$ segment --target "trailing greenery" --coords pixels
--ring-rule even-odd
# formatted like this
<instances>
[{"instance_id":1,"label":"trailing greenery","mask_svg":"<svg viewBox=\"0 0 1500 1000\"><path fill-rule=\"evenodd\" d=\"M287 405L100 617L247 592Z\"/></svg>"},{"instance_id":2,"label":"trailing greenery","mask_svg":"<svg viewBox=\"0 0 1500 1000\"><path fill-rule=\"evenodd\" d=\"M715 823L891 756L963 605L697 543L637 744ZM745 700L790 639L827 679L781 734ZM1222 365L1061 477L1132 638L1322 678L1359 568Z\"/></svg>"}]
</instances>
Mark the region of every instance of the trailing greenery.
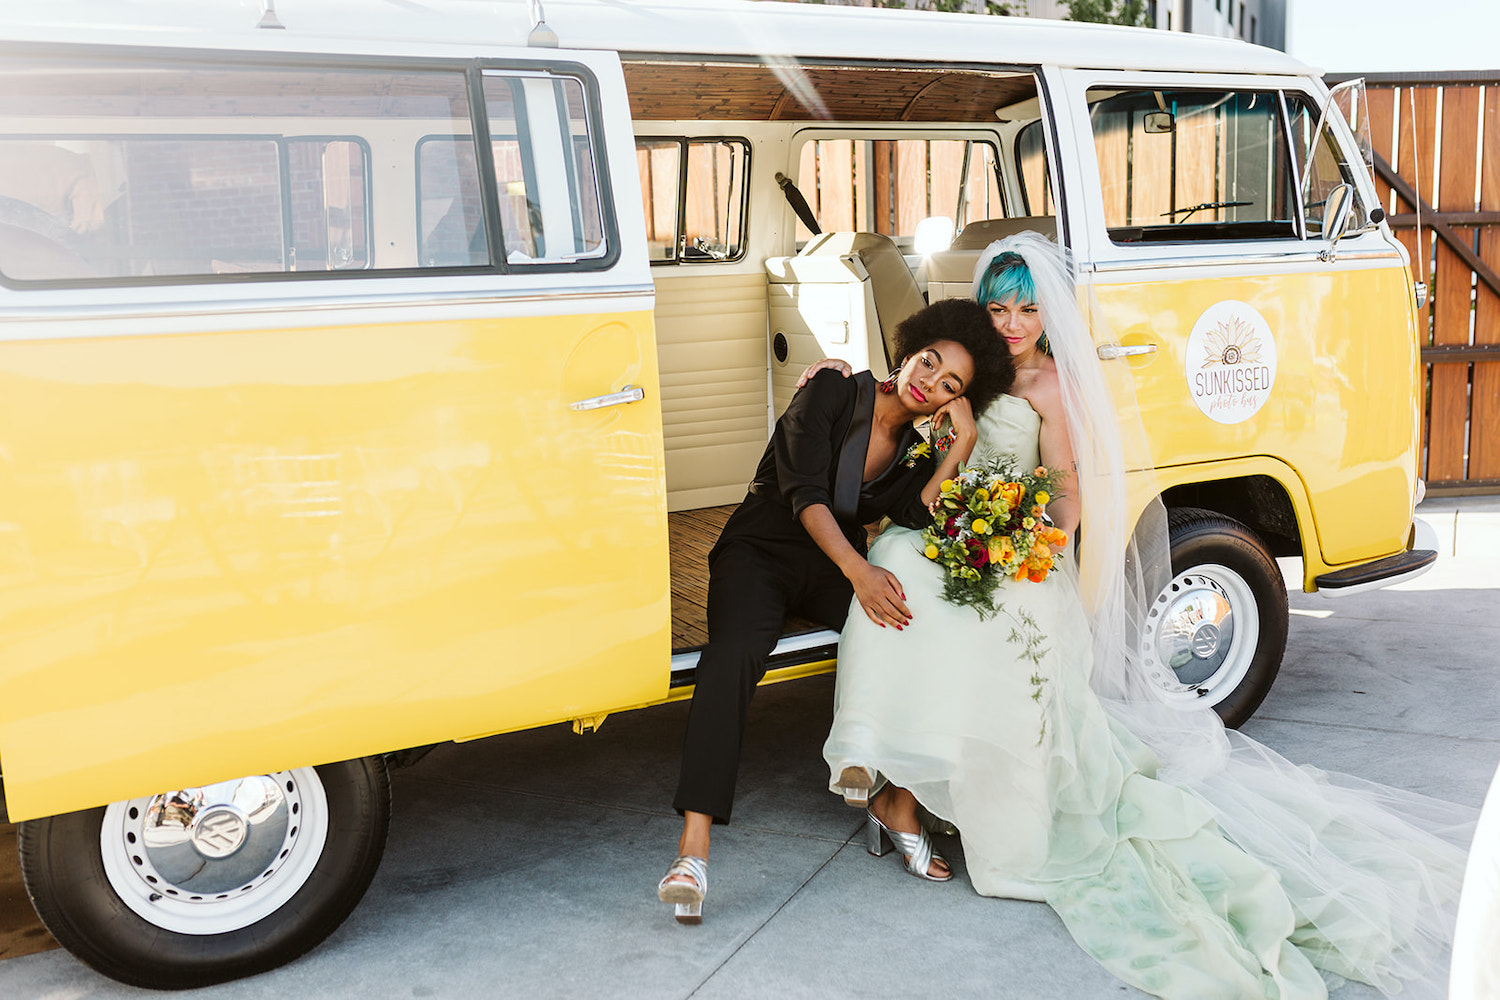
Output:
<instances>
[{"instance_id":1,"label":"trailing greenery","mask_svg":"<svg viewBox=\"0 0 1500 1000\"><path fill-rule=\"evenodd\" d=\"M1061 0L1062 5L1067 8L1069 20L1136 26L1149 26L1147 19L1148 11L1145 0Z\"/></svg>"}]
</instances>

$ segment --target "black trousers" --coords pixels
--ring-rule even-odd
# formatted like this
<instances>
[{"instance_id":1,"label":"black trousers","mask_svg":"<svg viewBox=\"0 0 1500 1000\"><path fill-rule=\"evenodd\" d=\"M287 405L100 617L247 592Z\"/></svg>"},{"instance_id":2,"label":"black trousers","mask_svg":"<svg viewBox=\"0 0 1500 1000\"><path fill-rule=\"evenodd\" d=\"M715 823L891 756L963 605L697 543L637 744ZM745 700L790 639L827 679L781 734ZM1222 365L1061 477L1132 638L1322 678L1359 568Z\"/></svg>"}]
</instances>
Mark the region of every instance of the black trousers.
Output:
<instances>
[{"instance_id":1,"label":"black trousers","mask_svg":"<svg viewBox=\"0 0 1500 1000\"><path fill-rule=\"evenodd\" d=\"M673 808L709 814L717 824L730 822L741 748L750 702L766 670L766 661L780 637L785 617L790 611L832 629L842 629L854 593L846 578L794 521L795 534L774 521L764 525L777 533L769 537L753 531L756 511L749 511L738 526L731 520L711 554L708 605L709 644L701 652L683 747L681 771ZM770 505L769 515L785 522L790 514L787 508Z\"/></svg>"}]
</instances>

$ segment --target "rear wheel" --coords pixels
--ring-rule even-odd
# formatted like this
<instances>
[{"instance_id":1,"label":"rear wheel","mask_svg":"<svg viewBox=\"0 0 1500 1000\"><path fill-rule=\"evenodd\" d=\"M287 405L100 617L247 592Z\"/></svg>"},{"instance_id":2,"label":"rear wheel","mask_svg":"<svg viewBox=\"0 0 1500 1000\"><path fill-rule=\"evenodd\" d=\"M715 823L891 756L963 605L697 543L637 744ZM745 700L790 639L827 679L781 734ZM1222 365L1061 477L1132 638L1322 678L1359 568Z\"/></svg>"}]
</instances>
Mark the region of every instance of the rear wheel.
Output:
<instances>
[{"instance_id":1,"label":"rear wheel","mask_svg":"<svg viewBox=\"0 0 1500 1000\"><path fill-rule=\"evenodd\" d=\"M1270 551L1250 529L1232 518L1198 508L1180 508L1168 512L1173 578L1156 597L1147 613L1143 650L1148 667L1162 667L1183 686L1172 695L1183 704L1211 704L1229 726L1238 726L1250 718L1268 693L1278 673L1287 639L1288 603L1283 577Z\"/></svg>"},{"instance_id":2,"label":"rear wheel","mask_svg":"<svg viewBox=\"0 0 1500 1000\"><path fill-rule=\"evenodd\" d=\"M133 985L157 988L193 988L264 971L297 958L327 937L350 913L372 880L383 851L390 813L389 783L383 759L374 757L188 788L24 823L18 828L18 849L27 889L45 926L64 947L105 975Z\"/></svg>"}]
</instances>

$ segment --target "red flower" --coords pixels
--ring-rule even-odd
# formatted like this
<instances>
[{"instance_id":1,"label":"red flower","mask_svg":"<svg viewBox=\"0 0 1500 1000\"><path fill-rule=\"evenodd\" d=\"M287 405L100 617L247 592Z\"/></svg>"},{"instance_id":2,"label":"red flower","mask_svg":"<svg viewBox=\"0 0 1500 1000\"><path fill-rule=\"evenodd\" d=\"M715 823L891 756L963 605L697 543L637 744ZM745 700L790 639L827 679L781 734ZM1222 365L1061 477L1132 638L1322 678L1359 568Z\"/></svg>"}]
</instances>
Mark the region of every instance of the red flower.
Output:
<instances>
[{"instance_id":1,"label":"red flower","mask_svg":"<svg viewBox=\"0 0 1500 1000\"><path fill-rule=\"evenodd\" d=\"M976 539L967 539L965 544L968 551L968 561L970 565L977 569L985 566L988 561L988 555L987 546Z\"/></svg>"},{"instance_id":2,"label":"red flower","mask_svg":"<svg viewBox=\"0 0 1500 1000\"><path fill-rule=\"evenodd\" d=\"M957 517L949 517L946 522L945 527L946 535L951 538L956 536L960 531Z\"/></svg>"}]
</instances>

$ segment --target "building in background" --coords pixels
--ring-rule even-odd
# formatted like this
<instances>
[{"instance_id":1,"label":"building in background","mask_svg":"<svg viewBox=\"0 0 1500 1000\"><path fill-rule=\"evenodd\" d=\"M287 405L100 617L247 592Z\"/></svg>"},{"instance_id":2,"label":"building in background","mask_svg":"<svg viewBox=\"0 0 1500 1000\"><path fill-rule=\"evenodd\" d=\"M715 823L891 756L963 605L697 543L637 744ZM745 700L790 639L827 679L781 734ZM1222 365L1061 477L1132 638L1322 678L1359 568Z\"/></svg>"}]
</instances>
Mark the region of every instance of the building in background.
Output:
<instances>
[{"instance_id":1,"label":"building in background","mask_svg":"<svg viewBox=\"0 0 1500 1000\"><path fill-rule=\"evenodd\" d=\"M1158 7L1156 27L1237 38L1285 51L1286 40L1287 0L1167 0Z\"/></svg>"},{"instance_id":2,"label":"building in background","mask_svg":"<svg viewBox=\"0 0 1500 1000\"><path fill-rule=\"evenodd\" d=\"M904 6L919 9L1124 23L1130 8L1139 13L1139 24L1166 30L1182 31L1237 38L1282 50L1286 48L1287 0L1117 0L793 0L853 6Z\"/></svg>"}]
</instances>

